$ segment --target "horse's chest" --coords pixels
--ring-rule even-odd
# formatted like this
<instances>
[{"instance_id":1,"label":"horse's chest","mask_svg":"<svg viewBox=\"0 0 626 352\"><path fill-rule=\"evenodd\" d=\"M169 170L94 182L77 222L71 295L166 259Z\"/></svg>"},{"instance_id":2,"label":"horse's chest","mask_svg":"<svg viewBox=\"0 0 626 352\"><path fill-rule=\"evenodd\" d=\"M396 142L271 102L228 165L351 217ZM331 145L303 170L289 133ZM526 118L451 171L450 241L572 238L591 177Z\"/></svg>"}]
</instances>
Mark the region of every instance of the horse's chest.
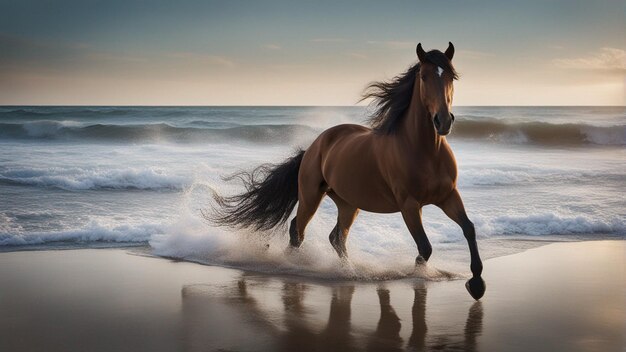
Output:
<instances>
[{"instance_id":1,"label":"horse's chest","mask_svg":"<svg viewBox=\"0 0 626 352\"><path fill-rule=\"evenodd\" d=\"M413 180L413 185L412 190L413 196L423 203L427 204L439 202L449 195L452 190L456 187L456 170L431 168L415 174Z\"/></svg>"}]
</instances>

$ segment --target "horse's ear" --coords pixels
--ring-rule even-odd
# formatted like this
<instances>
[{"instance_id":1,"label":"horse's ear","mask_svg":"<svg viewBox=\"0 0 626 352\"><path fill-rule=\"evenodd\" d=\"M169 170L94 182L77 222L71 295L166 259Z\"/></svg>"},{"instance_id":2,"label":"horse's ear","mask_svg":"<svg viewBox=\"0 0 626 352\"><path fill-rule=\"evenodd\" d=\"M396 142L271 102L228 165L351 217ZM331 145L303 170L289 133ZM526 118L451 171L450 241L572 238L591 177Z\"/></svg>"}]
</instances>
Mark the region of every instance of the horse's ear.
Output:
<instances>
[{"instance_id":1,"label":"horse's ear","mask_svg":"<svg viewBox=\"0 0 626 352\"><path fill-rule=\"evenodd\" d=\"M425 62L425 58L426 54L424 50L421 45L421 43L420 43L417 45L416 52L420 62Z\"/></svg>"},{"instance_id":2,"label":"horse's ear","mask_svg":"<svg viewBox=\"0 0 626 352\"><path fill-rule=\"evenodd\" d=\"M454 45L450 42L449 41L449 45L445 52L446 57L451 61L454 55L455 51Z\"/></svg>"}]
</instances>

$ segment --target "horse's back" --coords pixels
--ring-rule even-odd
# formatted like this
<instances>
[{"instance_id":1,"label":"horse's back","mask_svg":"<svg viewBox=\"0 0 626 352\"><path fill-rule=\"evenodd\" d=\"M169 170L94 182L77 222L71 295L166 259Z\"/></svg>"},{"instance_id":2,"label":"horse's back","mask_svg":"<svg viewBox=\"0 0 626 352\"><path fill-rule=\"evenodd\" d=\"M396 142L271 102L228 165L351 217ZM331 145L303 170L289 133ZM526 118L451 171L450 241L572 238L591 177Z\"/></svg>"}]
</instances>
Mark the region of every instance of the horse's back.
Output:
<instances>
[{"instance_id":1,"label":"horse's back","mask_svg":"<svg viewBox=\"0 0 626 352\"><path fill-rule=\"evenodd\" d=\"M398 210L392 193L384 179L379 166L374 143L376 136L371 129L360 125L346 124L333 127L325 131L316 139L308 150L305 156L309 163L317 164L327 188L349 203L361 209L376 212L394 212Z\"/></svg>"},{"instance_id":2,"label":"horse's back","mask_svg":"<svg viewBox=\"0 0 626 352\"><path fill-rule=\"evenodd\" d=\"M321 133L316 140L316 142L321 142L323 146L328 147L332 144L339 142L344 142L348 140L352 140L357 137L361 137L366 136L372 133L372 130L369 128L361 125L353 124L340 124L342 125L337 125L330 128Z\"/></svg>"}]
</instances>

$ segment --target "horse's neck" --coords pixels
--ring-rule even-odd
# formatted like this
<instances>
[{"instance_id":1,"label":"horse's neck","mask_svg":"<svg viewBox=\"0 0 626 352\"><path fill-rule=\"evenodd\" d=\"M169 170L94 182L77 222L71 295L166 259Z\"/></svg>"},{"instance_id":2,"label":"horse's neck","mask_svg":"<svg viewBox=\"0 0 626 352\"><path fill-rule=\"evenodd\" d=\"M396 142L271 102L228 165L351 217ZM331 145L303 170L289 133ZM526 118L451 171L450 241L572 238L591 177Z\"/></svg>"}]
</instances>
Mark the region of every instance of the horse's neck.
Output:
<instances>
[{"instance_id":1,"label":"horse's neck","mask_svg":"<svg viewBox=\"0 0 626 352\"><path fill-rule=\"evenodd\" d=\"M403 122L404 125L400 133L404 135L404 140L410 144L410 149L417 153L424 154L434 154L438 152L444 143L446 143L445 138L437 134L434 128L432 120L427 109L422 103L420 96L420 87L419 80L417 77L414 84L413 94L409 108Z\"/></svg>"}]
</instances>

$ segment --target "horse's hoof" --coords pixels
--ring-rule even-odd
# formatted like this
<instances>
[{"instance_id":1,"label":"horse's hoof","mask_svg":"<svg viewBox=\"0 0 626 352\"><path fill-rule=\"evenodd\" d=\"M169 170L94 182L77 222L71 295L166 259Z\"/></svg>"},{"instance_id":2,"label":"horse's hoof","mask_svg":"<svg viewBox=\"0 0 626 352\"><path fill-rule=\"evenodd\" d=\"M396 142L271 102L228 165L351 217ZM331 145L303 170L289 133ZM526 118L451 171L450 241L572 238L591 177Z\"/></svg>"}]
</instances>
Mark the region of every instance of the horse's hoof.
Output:
<instances>
[{"instance_id":1,"label":"horse's hoof","mask_svg":"<svg viewBox=\"0 0 626 352\"><path fill-rule=\"evenodd\" d=\"M474 277L472 278L466 282L465 286L468 291L470 294L475 300L479 300L484 294L486 289L486 285L484 281L481 277Z\"/></svg>"},{"instance_id":2,"label":"horse's hoof","mask_svg":"<svg viewBox=\"0 0 626 352\"><path fill-rule=\"evenodd\" d=\"M417 266L425 265L426 264L426 260L420 255L416 257L415 264Z\"/></svg>"}]
</instances>

